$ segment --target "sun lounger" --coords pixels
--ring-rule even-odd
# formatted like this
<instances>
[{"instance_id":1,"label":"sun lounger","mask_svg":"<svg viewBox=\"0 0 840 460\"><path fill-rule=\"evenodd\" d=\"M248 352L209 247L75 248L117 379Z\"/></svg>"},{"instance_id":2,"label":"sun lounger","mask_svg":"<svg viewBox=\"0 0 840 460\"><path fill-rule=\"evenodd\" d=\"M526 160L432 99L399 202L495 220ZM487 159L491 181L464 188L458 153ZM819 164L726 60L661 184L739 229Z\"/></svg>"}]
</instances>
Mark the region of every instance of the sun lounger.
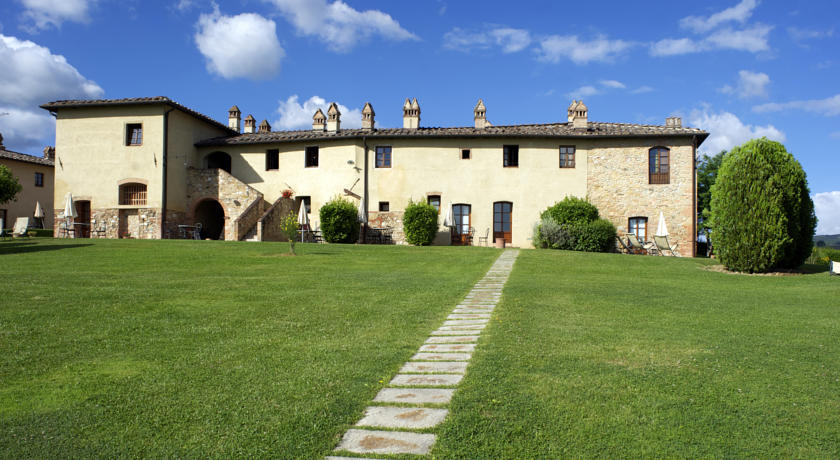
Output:
<instances>
[{"instance_id":1,"label":"sun lounger","mask_svg":"<svg viewBox=\"0 0 840 460\"><path fill-rule=\"evenodd\" d=\"M675 252L678 244L671 245L670 241L669 241L667 236L654 236L654 244L659 255L665 255L663 251L670 251L672 257L677 255Z\"/></svg>"}]
</instances>

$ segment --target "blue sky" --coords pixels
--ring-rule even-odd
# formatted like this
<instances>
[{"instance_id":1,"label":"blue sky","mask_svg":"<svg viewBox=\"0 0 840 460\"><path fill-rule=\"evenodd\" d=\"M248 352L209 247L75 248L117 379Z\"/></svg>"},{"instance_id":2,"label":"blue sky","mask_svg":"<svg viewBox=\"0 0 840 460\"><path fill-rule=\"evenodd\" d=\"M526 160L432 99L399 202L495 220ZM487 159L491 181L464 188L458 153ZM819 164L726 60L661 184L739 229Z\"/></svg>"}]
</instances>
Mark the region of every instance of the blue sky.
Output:
<instances>
[{"instance_id":1,"label":"blue sky","mask_svg":"<svg viewBox=\"0 0 840 460\"><path fill-rule=\"evenodd\" d=\"M367 100L375 107L377 126L401 126L401 105L406 97L419 98L422 126L470 125L476 99L484 98L488 119L495 124L565 122L565 110L573 98L584 98L594 121L664 124L666 116L683 116L683 124L702 128L712 133L700 151L715 153L761 135L783 142L805 167L820 221L817 233L840 233L840 190L837 146L840 141L840 4L835 0L770 1L766 0L605 2L450 1L260 0L213 2L202 0L4 0L0 5L0 125L7 149L35 153L54 142L54 121L37 105L55 99L165 95L223 122L232 104L279 129L306 128L316 107L336 100L341 106L344 126L358 126L361 108Z\"/></svg>"}]
</instances>

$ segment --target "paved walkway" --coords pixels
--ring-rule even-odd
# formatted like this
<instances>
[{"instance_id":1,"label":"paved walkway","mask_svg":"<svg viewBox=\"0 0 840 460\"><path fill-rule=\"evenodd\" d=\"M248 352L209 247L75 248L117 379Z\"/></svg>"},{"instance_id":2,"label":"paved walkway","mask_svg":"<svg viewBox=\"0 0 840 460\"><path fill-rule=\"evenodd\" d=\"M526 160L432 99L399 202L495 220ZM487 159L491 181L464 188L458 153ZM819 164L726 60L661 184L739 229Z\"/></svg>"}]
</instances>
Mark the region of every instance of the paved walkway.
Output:
<instances>
[{"instance_id":1,"label":"paved walkway","mask_svg":"<svg viewBox=\"0 0 840 460\"><path fill-rule=\"evenodd\" d=\"M436 441L436 435L428 432L443 421L449 412L446 408L464 374L477 342L501 296L502 290L518 255L519 250L505 250L487 273L455 308L443 325L431 335L386 387L379 392L353 429L347 430L335 451L345 454L359 455L363 458L379 454L428 454ZM326 460L353 460L361 457L327 456Z\"/></svg>"}]
</instances>

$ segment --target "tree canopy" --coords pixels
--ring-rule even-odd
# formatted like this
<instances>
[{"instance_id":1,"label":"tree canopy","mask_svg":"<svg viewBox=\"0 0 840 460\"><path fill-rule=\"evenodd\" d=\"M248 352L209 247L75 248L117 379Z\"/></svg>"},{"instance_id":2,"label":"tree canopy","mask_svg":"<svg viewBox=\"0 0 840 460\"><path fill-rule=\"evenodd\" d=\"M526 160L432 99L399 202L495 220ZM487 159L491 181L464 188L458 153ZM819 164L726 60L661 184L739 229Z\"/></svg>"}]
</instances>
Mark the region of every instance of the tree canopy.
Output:
<instances>
[{"instance_id":1,"label":"tree canopy","mask_svg":"<svg viewBox=\"0 0 840 460\"><path fill-rule=\"evenodd\" d=\"M22 187L17 179L5 165L0 165L0 204L6 203L15 199L15 197L22 189Z\"/></svg>"}]
</instances>

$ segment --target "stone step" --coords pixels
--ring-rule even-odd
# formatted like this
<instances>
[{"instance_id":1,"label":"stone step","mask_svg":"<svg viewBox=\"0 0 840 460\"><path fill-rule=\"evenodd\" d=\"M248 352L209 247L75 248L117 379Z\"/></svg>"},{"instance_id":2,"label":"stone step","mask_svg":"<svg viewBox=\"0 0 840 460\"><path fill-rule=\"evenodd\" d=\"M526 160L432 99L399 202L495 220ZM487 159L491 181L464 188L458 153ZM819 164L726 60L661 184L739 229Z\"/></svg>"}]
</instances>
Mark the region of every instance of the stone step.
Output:
<instances>
[{"instance_id":1,"label":"stone step","mask_svg":"<svg viewBox=\"0 0 840 460\"><path fill-rule=\"evenodd\" d=\"M466 362L418 362L408 362L403 366L399 372L404 374L413 373L445 373L464 374L468 363Z\"/></svg>"},{"instance_id":2,"label":"stone step","mask_svg":"<svg viewBox=\"0 0 840 460\"><path fill-rule=\"evenodd\" d=\"M398 374L390 381L389 385L394 386L415 386L419 387L430 386L455 386L463 379L463 374Z\"/></svg>"},{"instance_id":3,"label":"stone step","mask_svg":"<svg viewBox=\"0 0 840 460\"><path fill-rule=\"evenodd\" d=\"M476 344L427 344L421 346L419 351L422 352L448 353L452 352L456 353L471 352L475 350Z\"/></svg>"},{"instance_id":4,"label":"stone step","mask_svg":"<svg viewBox=\"0 0 840 460\"><path fill-rule=\"evenodd\" d=\"M376 402L397 403L420 404L432 404L436 403L443 404L449 403L455 390L451 389L427 388L422 389L400 388L383 388L372 401Z\"/></svg>"},{"instance_id":5,"label":"stone step","mask_svg":"<svg viewBox=\"0 0 840 460\"><path fill-rule=\"evenodd\" d=\"M456 331L448 330L443 330L439 329L432 332L431 335L438 336L446 336L469 335L479 335L481 332L481 330L454 330Z\"/></svg>"},{"instance_id":6,"label":"stone step","mask_svg":"<svg viewBox=\"0 0 840 460\"><path fill-rule=\"evenodd\" d=\"M466 325L442 326L438 329L442 331L446 330L450 331L463 330L482 330L487 326L484 324L470 324Z\"/></svg>"},{"instance_id":7,"label":"stone step","mask_svg":"<svg viewBox=\"0 0 840 460\"><path fill-rule=\"evenodd\" d=\"M471 353L451 353L443 352L439 353L431 352L418 352L410 358L413 361L467 361L471 359Z\"/></svg>"},{"instance_id":8,"label":"stone step","mask_svg":"<svg viewBox=\"0 0 840 460\"><path fill-rule=\"evenodd\" d=\"M488 319L492 316L489 314L480 313L482 314L451 314L446 318L451 320L464 319L479 319L486 318Z\"/></svg>"},{"instance_id":9,"label":"stone step","mask_svg":"<svg viewBox=\"0 0 840 460\"><path fill-rule=\"evenodd\" d=\"M429 453L435 442L435 435L395 431L381 431L354 429L350 429L344 435L336 450L342 450L360 454L404 454L425 455Z\"/></svg>"},{"instance_id":10,"label":"stone step","mask_svg":"<svg viewBox=\"0 0 840 460\"><path fill-rule=\"evenodd\" d=\"M446 409L421 408L411 407L411 408L387 406L372 406L367 408L364 417L355 425L362 427L394 428L399 429L421 429L430 428L436 426L442 422L448 413Z\"/></svg>"},{"instance_id":11,"label":"stone step","mask_svg":"<svg viewBox=\"0 0 840 460\"><path fill-rule=\"evenodd\" d=\"M460 343L477 342L478 336L434 336L428 338L425 343L436 343L440 344L451 343Z\"/></svg>"},{"instance_id":12,"label":"stone step","mask_svg":"<svg viewBox=\"0 0 840 460\"><path fill-rule=\"evenodd\" d=\"M487 314L491 313L494 309L479 309L459 308L461 309L456 309L452 311L452 314Z\"/></svg>"},{"instance_id":13,"label":"stone step","mask_svg":"<svg viewBox=\"0 0 840 460\"><path fill-rule=\"evenodd\" d=\"M470 325L482 324L486 325L489 321L489 319L469 319L463 320L448 320L443 323L444 326Z\"/></svg>"}]
</instances>

